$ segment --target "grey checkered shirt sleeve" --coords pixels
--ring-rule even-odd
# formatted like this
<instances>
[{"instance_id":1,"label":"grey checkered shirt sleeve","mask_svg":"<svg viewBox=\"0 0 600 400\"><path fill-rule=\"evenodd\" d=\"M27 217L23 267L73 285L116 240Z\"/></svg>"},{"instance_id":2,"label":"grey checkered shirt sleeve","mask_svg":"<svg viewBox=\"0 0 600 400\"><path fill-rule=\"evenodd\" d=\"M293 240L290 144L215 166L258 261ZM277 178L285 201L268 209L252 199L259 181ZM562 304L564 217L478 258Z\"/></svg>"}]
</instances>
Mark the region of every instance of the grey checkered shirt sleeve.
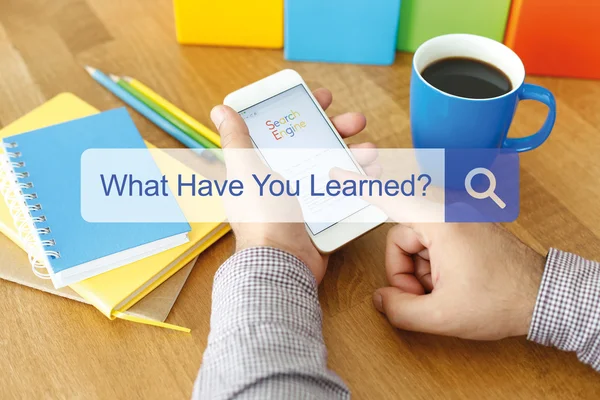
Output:
<instances>
[{"instance_id":1,"label":"grey checkered shirt sleeve","mask_svg":"<svg viewBox=\"0 0 600 400\"><path fill-rule=\"evenodd\" d=\"M533 316L528 339L543 345L556 347L562 350L575 352L581 361L600 371L600 263L586 260L573 254L551 249L548 256Z\"/></svg>"},{"instance_id":2,"label":"grey checkered shirt sleeve","mask_svg":"<svg viewBox=\"0 0 600 400\"><path fill-rule=\"evenodd\" d=\"M194 387L193 399L349 399L349 392L343 381L327 368L327 353L322 334L322 319L315 278L307 266L296 257L277 249L265 247L249 248L235 254L222 265L215 275L212 300L211 329L201 368Z\"/></svg>"}]
</instances>

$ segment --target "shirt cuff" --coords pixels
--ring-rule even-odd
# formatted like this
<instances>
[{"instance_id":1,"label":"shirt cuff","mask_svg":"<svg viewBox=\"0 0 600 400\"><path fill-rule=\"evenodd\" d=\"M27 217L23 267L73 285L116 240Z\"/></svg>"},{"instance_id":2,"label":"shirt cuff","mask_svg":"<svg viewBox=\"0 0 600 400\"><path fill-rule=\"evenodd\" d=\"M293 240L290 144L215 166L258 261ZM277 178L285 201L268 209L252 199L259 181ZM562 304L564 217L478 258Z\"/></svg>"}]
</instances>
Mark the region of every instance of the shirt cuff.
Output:
<instances>
[{"instance_id":1,"label":"shirt cuff","mask_svg":"<svg viewBox=\"0 0 600 400\"><path fill-rule=\"evenodd\" d=\"M215 274L213 290L213 311L211 319L211 337L220 339L241 328L256 324L265 325L273 324L287 326L291 329L322 341L322 319L318 296L318 285L312 272L300 259L282 250L269 247L254 247L238 252L228 259Z\"/></svg>"},{"instance_id":2,"label":"shirt cuff","mask_svg":"<svg viewBox=\"0 0 600 400\"><path fill-rule=\"evenodd\" d=\"M582 362L592 365L596 369L600 369L600 264L582 258L576 255L551 248L547 258L545 269L533 314L528 339L537 343L548 346L553 346L566 351L575 351Z\"/></svg>"}]
</instances>

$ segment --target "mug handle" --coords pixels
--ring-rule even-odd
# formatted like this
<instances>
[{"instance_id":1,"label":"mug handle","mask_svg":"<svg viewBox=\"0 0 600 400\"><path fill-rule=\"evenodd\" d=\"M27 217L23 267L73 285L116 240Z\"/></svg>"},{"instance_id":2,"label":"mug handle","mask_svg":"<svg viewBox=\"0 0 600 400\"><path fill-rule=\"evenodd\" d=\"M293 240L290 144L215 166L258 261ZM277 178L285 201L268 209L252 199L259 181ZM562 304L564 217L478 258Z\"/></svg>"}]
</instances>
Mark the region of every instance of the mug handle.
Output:
<instances>
[{"instance_id":1,"label":"mug handle","mask_svg":"<svg viewBox=\"0 0 600 400\"><path fill-rule=\"evenodd\" d=\"M524 100L533 100L538 101L546 105L549 109L547 117L541 129L533 135L522 138L507 138L504 142L502 147L508 149L518 152L523 152L535 149L541 145L549 136L554 126L556 115L556 103L553 95L547 88L532 84L524 83L518 94L519 101Z\"/></svg>"}]
</instances>

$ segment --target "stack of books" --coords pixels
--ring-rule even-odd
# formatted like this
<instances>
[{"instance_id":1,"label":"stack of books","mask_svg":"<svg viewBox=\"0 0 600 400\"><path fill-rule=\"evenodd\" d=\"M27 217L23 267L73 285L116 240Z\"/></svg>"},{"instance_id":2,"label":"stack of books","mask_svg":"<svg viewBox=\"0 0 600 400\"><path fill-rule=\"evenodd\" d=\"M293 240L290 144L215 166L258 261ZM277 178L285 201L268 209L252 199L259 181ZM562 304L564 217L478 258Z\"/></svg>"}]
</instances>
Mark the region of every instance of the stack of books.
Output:
<instances>
[{"instance_id":1,"label":"stack of books","mask_svg":"<svg viewBox=\"0 0 600 400\"><path fill-rule=\"evenodd\" d=\"M5 201L0 203L0 230L11 242L0 237L0 278L91 304L111 319L118 318L176 329L184 329L163 323L198 255L230 230L224 215L214 219L216 223L95 223L85 221L81 215L80 184L80 160L84 151L91 148L144 148L153 146L142 139L133 122L124 108L99 113L96 109L70 93L62 93L0 131L0 190ZM153 299L153 291L160 286L160 295ZM172 207L179 207L174 199ZM158 168L154 163L147 168Z\"/></svg>"}]
</instances>

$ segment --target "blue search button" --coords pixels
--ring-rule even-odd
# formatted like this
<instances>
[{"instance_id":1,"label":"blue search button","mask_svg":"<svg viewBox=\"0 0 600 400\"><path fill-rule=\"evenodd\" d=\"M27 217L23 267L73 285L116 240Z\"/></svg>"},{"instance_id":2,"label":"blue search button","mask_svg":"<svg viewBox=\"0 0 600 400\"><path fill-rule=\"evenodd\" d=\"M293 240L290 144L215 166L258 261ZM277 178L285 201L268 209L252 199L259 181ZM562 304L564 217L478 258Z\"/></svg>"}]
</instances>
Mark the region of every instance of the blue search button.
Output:
<instances>
[{"instance_id":1,"label":"blue search button","mask_svg":"<svg viewBox=\"0 0 600 400\"><path fill-rule=\"evenodd\" d=\"M476 168L469 172L469 173L465 179L465 187L468 194L473 198L482 200L488 198L492 199L496 203L500 209L506 209L506 203L499 198L495 192L497 185L497 181L494 174L488 168ZM473 180L479 173L487 177L489 181L489 188L484 192L480 192L476 191L473 187Z\"/></svg>"},{"instance_id":2,"label":"blue search button","mask_svg":"<svg viewBox=\"0 0 600 400\"><path fill-rule=\"evenodd\" d=\"M516 220L519 214L520 199L519 158L517 152L501 149L472 149L462 150L446 149L445 154L445 222L510 222Z\"/></svg>"}]
</instances>

